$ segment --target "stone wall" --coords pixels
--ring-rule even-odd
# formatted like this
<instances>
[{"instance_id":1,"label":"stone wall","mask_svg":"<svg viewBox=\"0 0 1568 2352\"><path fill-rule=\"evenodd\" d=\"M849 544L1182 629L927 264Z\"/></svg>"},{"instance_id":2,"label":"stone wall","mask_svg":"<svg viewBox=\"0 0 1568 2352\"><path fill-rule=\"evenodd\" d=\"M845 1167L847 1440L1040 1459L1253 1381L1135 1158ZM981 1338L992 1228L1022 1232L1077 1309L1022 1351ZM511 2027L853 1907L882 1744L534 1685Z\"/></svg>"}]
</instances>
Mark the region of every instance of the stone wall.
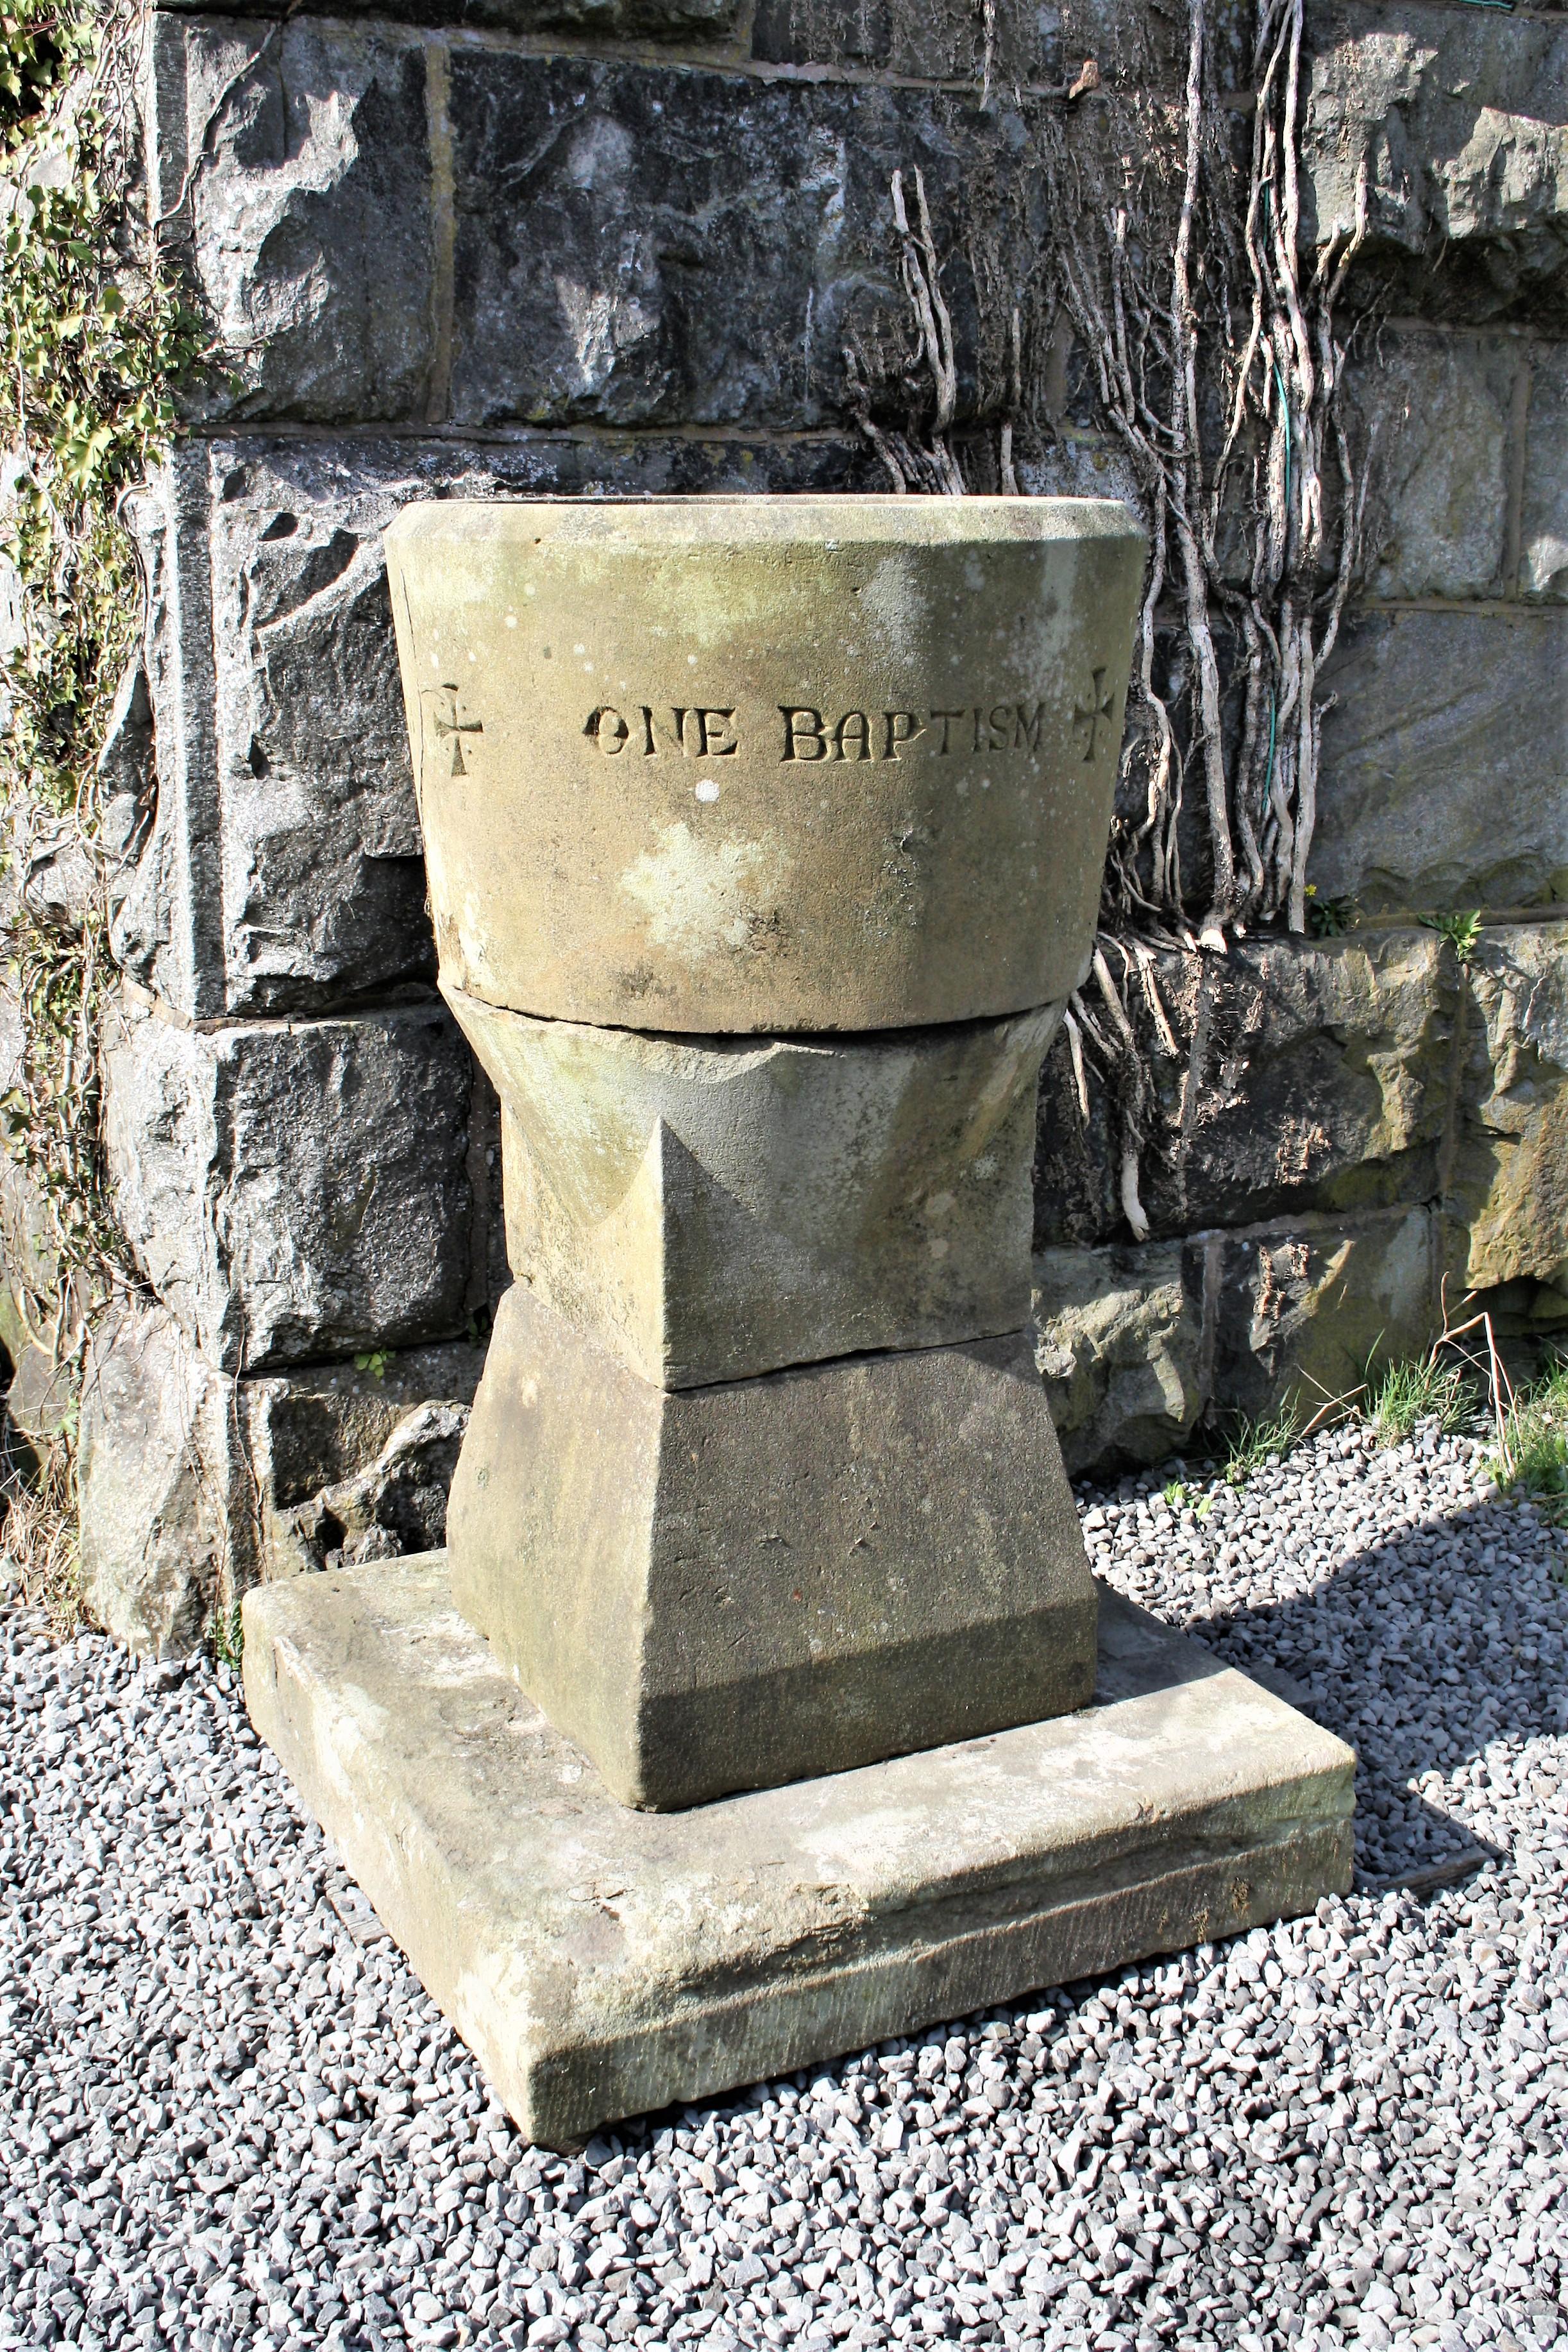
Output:
<instances>
[{"instance_id":1,"label":"stone wall","mask_svg":"<svg viewBox=\"0 0 1568 2352\"><path fill-rule=\"evenodd\" d=\"M1103 1102L1082 1122L1064 1043L1056 1047L1042 1092L1038 1198L1040 1356L1071 1468L1164 1459L1205 1420L1270 1412L1293 1392L1310 1410L1361 1382L1370 1361L1418 1352L1470 1292L1509 1334L1547 1333L1568 1323L1568 21L1558 14L1352 1L1310 7L1311 95L1303 138L1309 237L1354 219L1358 171L1368 166L1371 231L1355 293L1378 314L1357 340L1352 398L1373 437L1375 497L1366 580L1332 666L1312 875L1322 924L1351 923L1348 936L1240 941L1227 959L1157 958L1155 977L1178 1046L1172 1055L1140 1004L1157 1102L1141 1193L1151 1234L1134 1246L1122 1213ZM1466 964L1421 916L1476 911L1480 940Z\"/></svg>"},{"instance_id":2,"label":"stone wall","mask_svg":"<svg viewBox=\"0 0 1568 2352\"><path fill-rule=\"evenodd\" d=\"M139 1645L178 1647L237 1582L431 1542L504 1271L495 1105L438 998L379 534L410 498L880 487L850 412L845 351L883 352L904 331L888 181L919 166L950 268L962 430L982 427L998 395L998 339L1052 233L1038 134L1082 64L1178 85L1186 37L1145 0L998 7L994 30L961 0L402 0L329 13L167 6L154 17L144 111L152 200L219 330L218 363L170 464L130 509L149 584L141 727L127 735L142 845L114 924L125 989L107 1052L108 1146L120 1214L148 1287L98 1339L80 1425L83 1552L89 1601ZM1364 278L1385 310L1354 386L1383 449L1376 562L1335 665L1315 864L1319 900L1356 901L1348 938L1246 940L1228 959L1167 960L1157 975L1180 1051L1155 1056L1161 1118L1145 1180L1150 1238L1131 1242L1097 1106L1085 1130L1061 1053L1043 1089L1039 1189L1040 1360L1073 1465L1168 1454L1208 1413L1269 1405L1294 1381L1344 1387L1370 1351L1416 1349L1433 1329L1443 1278L1503 1295L1516 1317L1568 1316L1568 969L1554 911L1568 897L1568 481L1561 456L1568 399L1568 19L1410 0L1313 1L1305 235L1348 217L1364 156L1373 213ZM1114 456L1064 411L1031 486L1115 487ZM1415 912L1482 908L1483 942L1468 972Z\"/></svg>"}]
</instances>

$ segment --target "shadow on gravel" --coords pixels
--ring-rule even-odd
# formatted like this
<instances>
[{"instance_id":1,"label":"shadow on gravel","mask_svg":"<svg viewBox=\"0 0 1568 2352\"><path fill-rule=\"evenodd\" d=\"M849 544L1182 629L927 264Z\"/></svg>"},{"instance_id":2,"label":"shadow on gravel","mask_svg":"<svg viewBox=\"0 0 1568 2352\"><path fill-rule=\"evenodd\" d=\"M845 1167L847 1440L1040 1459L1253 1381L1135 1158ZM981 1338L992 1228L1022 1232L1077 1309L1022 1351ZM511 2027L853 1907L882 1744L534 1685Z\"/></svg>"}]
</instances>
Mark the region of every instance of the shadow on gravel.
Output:
<instances>
[{"instance_id":1,"label":"shadow on gravel","mask_svg":"<svg viewBox=\"0 0 1568 2352\"><path fill-rule=\"evenodd\" d=\"M1482 1505L1417 1526L1348 1558L1333 1574L1300 1595L1192 1618L1185 1629L1242 1670L1250 1672L1357 1748L1357 1884L1409 1886L1414 1893L1448 1884L1502 1853L1410 1785L1427 1775L1485 1777L1487 1751L1568 1728L1568 1591L1546 1561L1544 1532L1537 1526L1510 1536L1496 1505Z\"/></svg>"}]
</instances>

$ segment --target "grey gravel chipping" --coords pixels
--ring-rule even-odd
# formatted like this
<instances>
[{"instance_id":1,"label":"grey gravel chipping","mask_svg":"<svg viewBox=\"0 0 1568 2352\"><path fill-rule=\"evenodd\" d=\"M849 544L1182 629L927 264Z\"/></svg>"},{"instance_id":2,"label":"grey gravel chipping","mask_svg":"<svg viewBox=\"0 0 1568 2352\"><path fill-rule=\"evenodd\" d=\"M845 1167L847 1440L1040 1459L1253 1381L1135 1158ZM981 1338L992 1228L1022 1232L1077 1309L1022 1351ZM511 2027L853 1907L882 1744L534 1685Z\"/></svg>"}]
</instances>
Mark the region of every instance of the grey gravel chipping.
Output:
<instances>
[{"instance_id":1,"label":"grey gravel chipping","mask_svg":"<svg viewBox=\"0 0 1568 2352\"><path fill-rule=\"evenodd\" d=\"M97 1637L56 1648L16 1610L0 1627L0 2346L297 2347L877 2344L934 2340L1095 2347L1546 2346L1564 2337L1564 2094L1568 2084L1568 1689L1562 1538L1487 1486L1474 1444L1428 1433L1385 1454L1357 1432L1329 1432L1236 1492L1213 1485L1166 1503L1159 1477L1080 1497L1098 1569L1134 1598L1244 1666L1290 1677L1310 1710L1360 1748L1364 1885L1307 1920L1131 1969L595 2140L577 2161L525 2148L256 1744L225 1668L139 1669Z\"/></svg>"}]
</instances>

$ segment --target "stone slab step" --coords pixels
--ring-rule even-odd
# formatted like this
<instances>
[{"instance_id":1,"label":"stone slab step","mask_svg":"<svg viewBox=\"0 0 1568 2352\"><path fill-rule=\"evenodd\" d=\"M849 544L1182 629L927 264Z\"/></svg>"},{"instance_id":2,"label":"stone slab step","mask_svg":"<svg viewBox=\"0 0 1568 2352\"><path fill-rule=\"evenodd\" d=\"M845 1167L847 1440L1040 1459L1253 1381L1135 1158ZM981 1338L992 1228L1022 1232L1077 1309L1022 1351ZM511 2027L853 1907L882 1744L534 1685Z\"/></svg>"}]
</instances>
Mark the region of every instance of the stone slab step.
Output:
<instances>
[{"instance_id":1,"label":"stone slab step","mask_svg":"<svg viewBox=\"0 0 1568 2352\"><path fill-rule=\"evenodd\" d=\"M663 1814L626 1810L507 1675L452 1603L444 1552L259 1587L245 1601L245 1679L251 1716L392 1935L528 2138L569 2147L610 2120L766 2078L1031 1990L1303 1912L1352 1880L1353 1750L1195 1643L1103 1591L1098 1698L1079 1713L842 1773Z\"/></svg>"}]
</instances>

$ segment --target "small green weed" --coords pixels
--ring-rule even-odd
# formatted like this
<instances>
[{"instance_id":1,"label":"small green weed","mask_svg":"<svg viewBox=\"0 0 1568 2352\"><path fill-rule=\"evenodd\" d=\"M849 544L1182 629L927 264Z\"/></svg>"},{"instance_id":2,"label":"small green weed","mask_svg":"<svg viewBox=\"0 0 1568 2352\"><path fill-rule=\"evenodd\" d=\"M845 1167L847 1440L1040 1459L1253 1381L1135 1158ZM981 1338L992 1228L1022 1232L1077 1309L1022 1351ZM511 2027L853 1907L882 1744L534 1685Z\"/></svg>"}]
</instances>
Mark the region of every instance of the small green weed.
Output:
<instances>
[{"instance_id":1,"label":"small green weed","mask_svg":"<svg viewBox=\"0 0 1568 2352\"><path fill-rule=\"evenodd\" d=\"M1468 967L1472 961L1480 942L1481 920L1479 910L1462 910L1437 911L1419 917L1422 926L1435 931L1451 945L1461 966Z\"/></svg>"},{"instance_id":2,"label":"small green weed","mask_svg":"<svg viewBox=\"0 0 1568 2352\"><path fill-rule=\"evenodd\" d=\"M1500 1443L1489 1466L1500 1487L1530 1496L1554 1524L1568 1528L1568 1361L1558 1361L1538 1381L1516 1391L1502 1422Z\"/></svg>"},{"instance_id":3,"label":"small green weed","mask_svg":"<svg viewBox=\"0 0 1568 2352\"><path fill-rule=\"evenodd\" d=\"M384 1379L391 1359L390 1351L382 1349L356 1353L353 1360L356 1370L369 1372L371 1377L379 1381Z\"/></svg>"},{"instance_id":4,"label":"small green weed","mask_svg":"<svg viewBox=\"0 0 1568 2352\"><path fill-rule=\"evenodd\" d=\"M1172 1481L1163 1489L1162 1499L1173 1510L1181 1507L1188 1498L1188 1489L1181 1481Z\"/></svg>"},{"instance_id":5,"label":"small green weed","mask_svg":"<svg viewBox=\"0 0 1568 2352\"><path fill-rule=\"evenodd\" d=\"M241 1669L243 1661L244 1632L241 1603L236 1601L229 1609L214 1609L207 1625L206 1637L215 1660L237 1674Z\"/></svg>"},{"instance_id":6,"label":"small green weed","mask_svg":"<svg viewBox=\"0 0 1568 2352\"><path fill-rule=\"evenodd\" d=\"M1423 1422L1435 1421L1439 1430L1448 1434L1467 1425L1479 1410L1480 1397L1463 1366L1429 1358L1390 1364L1369 1389L1365 1412L1385 1446L1401 1443Z\"/></svg>"},{"instance_id":7,"label":"small green weed","mask_svg":"<svg viewBox=\"0 0 1568 2352\"><path fill-rule=\"evenodd\" d=\"M1300 1411L1294 1401L1289 1401L1273 1418L1239 1415L1232 1429L1221 1474L1231 1486L1240 1486L1272 1459L1287 1454L1301 1433Z\"/></svg>"},{"instance_id":8,"label":"small green weed","mask_svg":"<svg viewBox=\"0 0 1568 2352\"><path fill-rule=\"evenodd\" d=\"M1314 886L1308 885L1306 891L1309 931L1312 937L1322 939L1343 936L1354 929L1360 910L1358 901L1351 895L1324 900L1317 898Z\"/></svg>"}]
</instances>

